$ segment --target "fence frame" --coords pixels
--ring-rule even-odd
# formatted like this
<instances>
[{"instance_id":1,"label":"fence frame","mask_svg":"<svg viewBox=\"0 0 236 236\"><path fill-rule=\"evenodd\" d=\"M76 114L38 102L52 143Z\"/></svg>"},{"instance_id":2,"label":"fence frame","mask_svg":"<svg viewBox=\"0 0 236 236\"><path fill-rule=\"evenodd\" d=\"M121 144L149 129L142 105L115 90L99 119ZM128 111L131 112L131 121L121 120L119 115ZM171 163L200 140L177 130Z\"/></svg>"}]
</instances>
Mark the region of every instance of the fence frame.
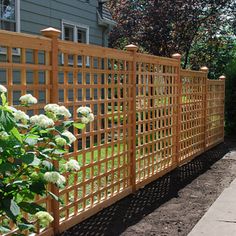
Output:
<instances>
[{"instance_id":1,"label":"fence frame","mask_svg":"<svg viewBox=\"0 0 236 236\"><path fill-rule=\"evenodd\" d=\"M204 67L199 71L181 70L181 54L175 54L170 58L165 58L137 53L138 47L132 44L125 47L126 52L113 49L109 49L96 46L64 42L58 39L60 31L53 28L48 28L41 31L43 36L34 36L4 31L0 31L0 40L1 44L7 47L7 62L0 62L0 68L6 69L7 73L7 86L10 92L8 96L12 102L13 98L11 91L13 85L12 81L14 68L22 68L21 73L23 77L26 73L26 68L32 69L36 73L41 68L45 69L48 74L49 78L48 91L47 95L50 103L59 103L59 89L58 74L60 69L58 63L59 49L68 54L79 50L86 60L89 55L100 57L104 52L106 61L110 58L120 60L128 61L131 67L130 71L125 72L132 86L129 99L129 105L133 112L128 118L128 143L129 151L128 155L129 159L128 167L130 172L129 177L130 184L118 194L111 196L88 209L61 222L60 219L60 204L52 198L51 203L51 212L54 217L54 221L51 227L45 231L37 234L42 236L55 235L62 232L128 195L134 192L179 166L183 165L202 153L224 141L224 120L220 115L224 114L225 78L223 75L216 81L207 80L208 68ZM171 92L177 95L170 98L175 100L172 105L169 101L165 103L163 110L167 109L174 105L173 111L173 124L171 125L172 141L173 161L171 165L139 181L137 179L137 159L136 153L137 145L136 141L137 132L136 128L137 122L136 114L137 108L137 75L143 76L144 73L137 70L138 63L145 65L147 79L153 76L156 65L161 65L156 73L157 77L161 75L165 81L161 92L170 96ZM192 77L197 81L204 80L204 89L196 92L202 95L202 99L199 103L204 111L199 119L203 121L203 148L186 158L181 159L181 129L183 129L182 118L182 107L183 98L182 89L184 85L182 80L185 75ZM35 56L42 47L48 52L45 57L46 65L39 65L37 55L35 58L36 65L26 64L25 51L29 45L31 49L36 50ZM160 87L151 80L151 85L147 83L148 90L153 94L143 94L143 101L148 100L148 108L154 112L155 110L151 100L155 100L155 89ZM12 47L22 48L23 55L20 63L12 62ZM191 146L191 142L194 142L195 134L188 134L189 141L187 145ZM52 192L59 197L60 193L58 188L52 186ZM17 86L25 91L27 90L25 78L22 85ZM150 120L142 125L148 124L149 128L147 128L155 133ZM216 103L215 108L211 109L209 106L211 100ZM213 97L208 97L211 86ZM209 141L213 137L218 137L213 143ZM212 120L209 120L207 116L212 113ZM150 161L147 163L154 168L154 164ZM34 90L38 89L37 85L33 85ZM220 91L220 95L217 99L217 91ZM66 71L70 69L67 62ZM82 72L89 70L83 67ZM193 87L191 80L187 82ZM169 72L168 67L172 70L175 72ZM58 162L54 161L56 166L58 166ZM105 74L106 68L101 73ZM213 124L211 129L208 124ZM194 98L194 103L197 113L197 110ZM191 108L190 104L185 105ZM14 37L18 37L18 42ZM169 80L168 85L165 80ZM111 89L115 89L112 84ZM147 115L150 117L151 112ZM168 88L171 91L167 92ZM163 143L167 141L164 139Z\"/></svg>"}]
</instances>

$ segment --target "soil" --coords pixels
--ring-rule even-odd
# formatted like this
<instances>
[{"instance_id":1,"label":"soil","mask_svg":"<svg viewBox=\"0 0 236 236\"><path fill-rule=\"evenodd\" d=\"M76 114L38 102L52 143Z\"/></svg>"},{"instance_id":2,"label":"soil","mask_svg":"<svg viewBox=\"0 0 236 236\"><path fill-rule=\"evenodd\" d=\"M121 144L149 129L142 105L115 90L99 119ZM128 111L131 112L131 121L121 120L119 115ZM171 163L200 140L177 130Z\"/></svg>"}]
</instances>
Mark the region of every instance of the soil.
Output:
<instances>
[{"instance_id":1,"label":"soil","mask_svg":"<svg viewBox=\"0 0 236 236\"><path fill-rule=\"evenodd\" d=\"M63 233L61 236L83 235L92 236L117 236L115 235L130 236L187 236L191 230L221 193L236 177L236 140L235 138L228 139L224 142L183 166L141 189L134 194L127 197L100 212L94 216Z\"/></svg>"}]
</instances>

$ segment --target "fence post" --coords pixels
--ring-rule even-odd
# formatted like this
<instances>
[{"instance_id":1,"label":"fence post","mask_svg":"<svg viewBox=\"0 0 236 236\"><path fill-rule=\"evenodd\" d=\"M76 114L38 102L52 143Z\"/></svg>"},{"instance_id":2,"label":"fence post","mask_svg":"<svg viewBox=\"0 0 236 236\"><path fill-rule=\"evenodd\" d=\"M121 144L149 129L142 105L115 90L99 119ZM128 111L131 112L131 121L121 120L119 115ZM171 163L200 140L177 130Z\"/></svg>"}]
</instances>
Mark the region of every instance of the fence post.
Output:
<instances>
[{"instance_id":1,"label":"fence post","mask_svg":"<svg viewBox=\"0 0 236 236\"><path fill-rule=\"evenodd\" d=\"M204 151L206 151L207 147L207 100L208 84L208 73L209 69L205 66L204 66L199 69L203 72L205 72L205 88L203 92L203 97L204 101L203 104L204 114L203 112L204 116L203 118L204 126L204 131L203 129L204 135Z\"/></svg>"},{"instance_id":2,"label":"fence post","mask_svg":"<svg viewBox=\"0 0 236 236\"><path fill-rule=\"evenodd\" d=\"M225 89L225 83L226 77L223 75L222 74L219 78L219 80L223 81L224 83L223 89L224 93L223 98L223 114L224 120L223 118L222 133L223 137L222 137L224 141L224 136L225 132L224 129L225 117L224 113L225 115L225 91L226 87Z\"/></svg>"},{"instance_id":3,"label":"fence post","mask_svg":"<svg viewBox=\"0 0 236 236\"><path fill-rule=\"evenodd\" d=\"M133 56L132 67L132 89L131 93L132 99L131 105L133 113L132 111L131 123L130 124L132 128L131 131L131 137L130 137L132 141L131 146L130 155L131 161L130 159L130 164L131 172L130 170L131 178L132 192L134 193L136 190L136 59L138 48L138 47L132 44L130 44L125 47L127 51L131 52Z\"/></svg>"},{"instance_id":4,"label":"fence post","mask_svg":"<svg viewBox=\"0 0 236 236\"><path fill-rule=\"evenodd\" d=\"M178 60L178 65L176 73L177 73L176 81L177 85L177 90L176 109L174 110L178 111L175 113L177 114L176 121L176 131L175 136L176 134L175 141L176 148L175 152L176 152L175 158L175 162L179 167L180 151L180 141L181 123L181 108L182 98L181 93L182 95L182 91L181 74L180 76L181 70L181 54L177 53L176 53L172 55L172 59L173 58Z\"/></svg>"},{"instance_id":5,"label":"fence post","mask_svg":"<svg viewBox=\"0 0 236 236\"><path fill-rule=\"evenodd\" d=\"M50 57L52 67L50 77L50 87L51 85L50 92L50 103L56 103L56 105L59 101L58 90L58 38L61 32L61 31L50 27L45 29L41 30L42 35L46 37L51 38L51 59ZM52 211L54 219L53 223L53 227L54 235L57 235L59 232L59 225L60 217L59 206L59 202L54 199L52 199ZM51 191L58 197L59 197L59 190L56 186L52 185ZM54 160L53 159L53 163L56 168L58 168L58 161Z\"/></svg>"}]
</instances>

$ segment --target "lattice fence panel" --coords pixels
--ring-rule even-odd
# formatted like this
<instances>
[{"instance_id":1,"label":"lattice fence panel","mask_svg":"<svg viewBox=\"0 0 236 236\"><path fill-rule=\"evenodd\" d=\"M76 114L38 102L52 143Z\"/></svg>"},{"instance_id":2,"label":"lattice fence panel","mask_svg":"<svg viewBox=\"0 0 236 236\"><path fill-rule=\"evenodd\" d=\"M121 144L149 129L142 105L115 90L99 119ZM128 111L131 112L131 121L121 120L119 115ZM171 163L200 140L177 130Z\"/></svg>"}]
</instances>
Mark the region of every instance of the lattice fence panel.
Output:
<instances>
[{"instance_id":1,"label":"lattice fence panel","mask_svg":"<svg viewBox=\"0 0 236 236\"><path fill-rule=\"evenodd\" d=\"M6 86L8 90L7 94L10 105L14 105L17 109L25 111L30 115L42 113L44 105L50 102L50 81L51 63L50 59L51 51L51 40L46 38L40 37L17 34L8 32L10 33L0 33L0 84ZM20 96L25 94L30 93L38 99L38 104L32 106L27 108L18 105L21 103L19 101ZM52 214L51 203L51 199L47 197L42 197L36 196L35 202L46 208ZM5 225L11 228L12 232L4 234L10 236L13 232L18 233L14 223L5 218L0 216L0 225ZM40 234L43 230L45 235L50 235L52 232L52 227L45 229L39 229L39 225L36 225L36 234ZM34 216L25 214L25 218L32 222L35 221ZM25 235L28 235L28 232L24 232Z\"/></svg>"},{"instance_id":2,"label":"lattice fence panel","mask_svg":"<svg viewBox=\"0 0 236 236\"><path fill-rule=\"evenodd\" d=\"M132 58L129 53L124 52L116 54L114 50L98 48L92 48L91 46L75 44L67 42L60 42L59 47L60 51L59 60L59 93L60 103L69 108L76 118L76 109L81 106L89 106L95 115L95 120L87 128L82 131L74 129L73 131L78 140L70 150L70 154L65 156L65 159L76 158L82 167L78 173L67 175L67 187L60 192L60 198L65 202L60 208L60 218L61 229L67 228L72 219L81 219L87 215L87 212L95 211L100 207L126 195L131 192L130 175L130 171L129 146L131 141L128 137L131 131L130 118L132 113L131 102L131 87Z\"/></svg>"},{"instance_id":3,"label":"lattice fence panel","mask_svg":"<svg viewBox=\"0 0 236 236\"><path fill-rule=\"evenodd\" d=\"M225 86L225 82L220 80L208 80L207 83L207 108L206 112L207 116L206 123L206 147L208 148L224 140L224 108Z\"/></svg>"},{"instance_id":4,"label":"lattice fence panel","mask_svg":"<svg viewBox=\"0 0 236 236\"><path fill-rule=\"evenodd\" d=\"M203 72L180 70L180 61L176 59L163 58L149 55L136 53L135 50L129 52L57 40L55 35L60 32L54 31L50 33L51 29L43 32L48 38L0 31L0 83L8 88L8 100L20 109L18 98L25 93L31 93L40 100L37 105L24 109L30 115L42 113L45 104L56 102L69 108L74 119L78 119L76 109L81 106L89 106L95 115L95 120L83 130L70 129L78 139L69 149L63 160L57 163L61 169L66 160L75 159L81 164L81 170L76 173L66 173L66 187L60 190L49 187L64 202L59 204L48 198L38 197L34 200L45 207L55 218L54 224L45 229L40 230L37 224L35 233L45 236L65 230L129 194L136 189L143 186L198 155L208 148L212 147L223 140L224 132L224 81L206 81L207 73ZM13 223L0 215L0 224L12 227L12 233L17 231ZM34 220L33 216L25 216L30 220Z\"/></svg>"},{"instance_id":5,"label":"lattice fence panel","mask_svg":"<svg viewBox=\"0 0 236 236\"><path fill-rule=\"evenodd\" d=\"M181 118L180 120L181 124L180 131L180 135L179 162L180 164L191 159L197 155L204 151L204 147L205 115L205 104L206 82L206 75L204 72L188 71L181 70L181 87L180 108Z\"/></svg>"},{"instance_id":6,"label":"lattice fence panel","mask_svg":"<svg viewBox=\"0 0 236 236\"><path fill-rule=\"evenodd\" d=\"M178 65L176 60L168 59L168 60L140 55L137 60L136 103L136 117L137 121L136 130L136 181L140 186L148 182L152 179L175 167L176 149L176 127L177 105L178 76L177 73Z\"/></svg>"}]
</instances>

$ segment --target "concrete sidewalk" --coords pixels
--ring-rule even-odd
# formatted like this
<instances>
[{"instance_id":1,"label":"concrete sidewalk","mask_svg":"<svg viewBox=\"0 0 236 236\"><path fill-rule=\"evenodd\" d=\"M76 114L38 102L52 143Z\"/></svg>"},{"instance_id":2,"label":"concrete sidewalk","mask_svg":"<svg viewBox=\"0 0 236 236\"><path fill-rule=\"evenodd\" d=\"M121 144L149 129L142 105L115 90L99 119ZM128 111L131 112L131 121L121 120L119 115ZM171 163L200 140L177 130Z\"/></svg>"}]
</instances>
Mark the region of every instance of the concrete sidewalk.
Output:
<instances>
[{"instance_id":1,"label":"concrete sidewalk","mask_svg":"<svg viewBox=\"0 0 236 236\"><path fill-rule=\"evenodd\" d=\"M212 205L188 235L189 236L236 236L236 178L230 185L229 187L224 190L218 198ZM236 156L231 153L231 157Z\"/></svg>"}]
</instances>

